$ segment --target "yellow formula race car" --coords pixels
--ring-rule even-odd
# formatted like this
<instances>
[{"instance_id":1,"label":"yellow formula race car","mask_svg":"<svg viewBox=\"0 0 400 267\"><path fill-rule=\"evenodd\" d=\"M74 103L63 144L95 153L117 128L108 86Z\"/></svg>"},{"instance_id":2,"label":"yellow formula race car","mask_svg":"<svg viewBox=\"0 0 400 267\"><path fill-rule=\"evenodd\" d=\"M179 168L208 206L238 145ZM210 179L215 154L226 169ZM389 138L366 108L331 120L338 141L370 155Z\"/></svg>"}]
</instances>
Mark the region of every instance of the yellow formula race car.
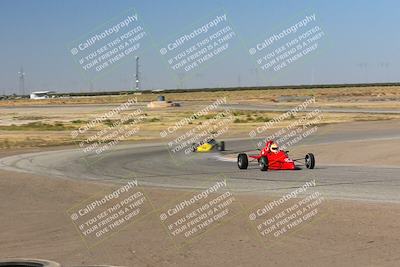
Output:
<instances>
[{"instance_id":1,"label":"yellow formula race car","mask_svg":"<svg viewBox=\"0 0 400 267\"><path fill-rule=\"evenodd\" d=\"M218 142L214 139L210 139L206 141L207 142L197 144L195 143L192 144L192 152L210 152L214 150L223 151L225 150L225 143L224 141Z\"/></svg>"}]
</instances>

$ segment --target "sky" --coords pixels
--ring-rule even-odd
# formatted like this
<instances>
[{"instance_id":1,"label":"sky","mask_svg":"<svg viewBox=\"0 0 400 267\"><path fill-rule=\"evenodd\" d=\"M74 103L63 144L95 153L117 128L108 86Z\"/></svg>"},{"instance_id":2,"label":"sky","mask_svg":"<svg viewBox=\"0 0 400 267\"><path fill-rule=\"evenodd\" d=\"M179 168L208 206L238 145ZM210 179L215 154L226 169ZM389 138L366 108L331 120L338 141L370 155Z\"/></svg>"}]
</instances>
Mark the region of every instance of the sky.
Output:
<instances>
[{"instance_id":1,"label":"sky","mask_svg":"<svg viewBox=\"0 0 400 267\"><path fill-rule=\"evenodd\" d=\"M139 56L139 69L140 89L176 89L222 87L347 83L398 82L400 37L397 28L400 23L400 2L395 0L368 1L364 0L323 0L317 1L295 0L248 0L158 1L154 0L138 1L118 0L112 1L90 0L80 1L34 0L0 0L0 95L45 90L63 92L132 90L135 86L135 58ZM108 30L107 36L89 47L84 49L85 41ZM109 32L129 17L133 20L118 31ZM262 48L263 42L286 31L271 44ZM173 45L181 36L189 36L184 43L173 49ZM24 88L20 85L19 71L22 66L24 73ZM106 61L107 66L99 70L95 69ZM109 43L116 40L120 43L114 47ZM305 26L300 24L304 19L309 20ZM79 48L77 54L73 55L73 48ZM208 25L208 30L204 31L204 25ZM251 54L251 49L255 49L255 54Z\"/></svg>"}]
</instances>

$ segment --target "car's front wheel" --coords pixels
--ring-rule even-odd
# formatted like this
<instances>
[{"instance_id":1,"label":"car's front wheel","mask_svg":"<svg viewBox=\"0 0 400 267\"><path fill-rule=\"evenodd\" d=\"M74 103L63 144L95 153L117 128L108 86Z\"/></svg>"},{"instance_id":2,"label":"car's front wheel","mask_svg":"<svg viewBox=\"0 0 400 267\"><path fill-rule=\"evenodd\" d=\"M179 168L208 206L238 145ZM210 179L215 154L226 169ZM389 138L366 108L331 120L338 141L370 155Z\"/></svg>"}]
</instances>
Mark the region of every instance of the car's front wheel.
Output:
<instances>
[{"instance_id":1,"label":"car's front wheel","mask_svg":"<svg viewBox=\"0 0 400 267\"><path fill-rule=\"evenodd\" d=\"M314 169L315 165L315 158L313 154L312 153L308 153L307 155L306 153L305 160L305 164L306 168L310 169Z\"/></svg>"},{"instance_id":2,"label":"car's front wheel","mask_svg":"<svg viewBox=\"0 0 400 267\"><path fill-rule=\"evenodd\" d=\"M218 150L221 151L225 151L225 142L223 141L221 141L218 147Z\"/></svg>"},{"instance_id":3,"label":"car's front wheel","mask_svg":"<svg viewBox=\"0 0 400 267\"><path fill-rule=\"evenodd\" d=\"M269 161L268 163L268 158L266 157L261 157L259 160L259 166L261 171L267 171L268 169Z\"/></svg>"},{"instance_id":4,"label":"car's front wheel","mask_svg":"<svg viewBox=\"0 0 400 267\"><path fill-rule=\"evenodd\" d=\"M246 154L244 153L240 153L239 155L238 153L237 164L240 170L241 169L247 169L248 165L248 158Z\"/></svg>"}]
</instances>

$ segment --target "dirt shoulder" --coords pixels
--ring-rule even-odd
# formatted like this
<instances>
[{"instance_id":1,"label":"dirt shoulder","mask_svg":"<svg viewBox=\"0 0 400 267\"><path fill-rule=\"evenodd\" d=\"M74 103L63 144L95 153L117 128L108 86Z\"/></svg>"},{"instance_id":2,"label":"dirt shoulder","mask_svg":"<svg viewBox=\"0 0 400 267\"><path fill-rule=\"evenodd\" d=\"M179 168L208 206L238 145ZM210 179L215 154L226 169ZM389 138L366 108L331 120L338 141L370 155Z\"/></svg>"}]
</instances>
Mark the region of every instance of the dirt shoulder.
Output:
<instances>
[{"instance_id":1,"label":"dirt shoulder","mask_svg":"<svg viewBox=\"0 0 400 267\"><path fill-rule=\"evenodd\" d=\"M395 204L335 201L328 200L321 206L319 218L306 223L299 230L269 244L262 243L249 222L247 213L243 212L230 221L207 232L199 239L180 249L176 248L161 224L158 212L154 212L141 221L131 224L108 239L89 249L85 245L65 211L77 203L100 192L109 192L113 188L109 185L81 181L56 179L4 171L0 171L0 207L2 214L0 240L0 257L30 257L51 259L68 266L84 264L110 264L130 266L209 266L213 265L254 266L398 266L400 249L398 245L400 238L396 218L400 211L400 206ZM173 198L181 196L185 192L147 188L146 192L156 208L160 207ZM266 198L240 194L236 196L246 209L266 200Z\"/></svg>"}]
</instances>

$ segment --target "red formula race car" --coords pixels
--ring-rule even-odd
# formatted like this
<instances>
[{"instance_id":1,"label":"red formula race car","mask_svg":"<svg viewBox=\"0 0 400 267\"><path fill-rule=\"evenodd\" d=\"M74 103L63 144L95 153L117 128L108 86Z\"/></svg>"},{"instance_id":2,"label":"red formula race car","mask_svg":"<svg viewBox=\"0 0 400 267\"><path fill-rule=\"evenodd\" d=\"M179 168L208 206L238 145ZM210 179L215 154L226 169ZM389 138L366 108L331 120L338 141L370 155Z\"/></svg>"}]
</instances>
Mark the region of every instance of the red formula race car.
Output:
<instances>
[{"instance_id":1,"label":"red formula race car","mask_svg":"<svg viewBox=\"0 0 400 267\"><path fill-rule=\"evenodd\" d=\"M267 141L265 146L258 155L249 155L249 156L245 153L239 153L237 158L237 162L239 169L247 169L249 162L249 158L253 161L257 160L261 171L274 170L293 170L300 169L299 166L303 165L312 170L315 166L315 156L311 153L306 154L304 158L294 159L289 158L287 151L281 151L278 146L273 140ZM295 162L299 164L297 165L295 163Z\"/></svg>"}]
</instances>

